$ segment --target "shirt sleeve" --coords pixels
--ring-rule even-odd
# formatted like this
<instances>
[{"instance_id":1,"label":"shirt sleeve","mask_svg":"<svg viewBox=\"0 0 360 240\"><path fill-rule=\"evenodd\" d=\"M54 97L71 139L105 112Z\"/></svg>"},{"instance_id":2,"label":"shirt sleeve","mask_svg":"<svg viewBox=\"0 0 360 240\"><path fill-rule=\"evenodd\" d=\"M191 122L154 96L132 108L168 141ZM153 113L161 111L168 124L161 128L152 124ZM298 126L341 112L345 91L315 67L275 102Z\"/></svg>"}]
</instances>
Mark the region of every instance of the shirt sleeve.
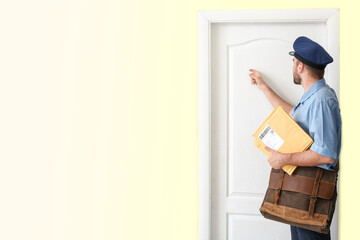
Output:
<instances>
[{"instance_id":1,"label":"shirt sleeve","mask_svg":"<svg viewBox=\"0 0 360 240\"><path fill-rule=\"evenodd\" d=\"M334 100L330 100L325 102L321 102L314 105L312 110L310 113L309 132L314 141L310 149L311 150L316 152L321 155L334 159L338 159L337 148L338 150L338 144L337 117L337 104Z\"/></svg>"}]
</instances>

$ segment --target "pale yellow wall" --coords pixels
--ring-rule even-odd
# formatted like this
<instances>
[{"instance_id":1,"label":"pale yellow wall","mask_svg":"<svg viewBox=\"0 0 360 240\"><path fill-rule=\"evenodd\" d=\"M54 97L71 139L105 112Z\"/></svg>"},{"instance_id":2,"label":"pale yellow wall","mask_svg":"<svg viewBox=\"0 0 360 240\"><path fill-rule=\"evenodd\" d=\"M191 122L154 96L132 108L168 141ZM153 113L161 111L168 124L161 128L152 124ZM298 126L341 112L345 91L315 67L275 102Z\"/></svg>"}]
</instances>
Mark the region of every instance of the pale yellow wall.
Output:
<instances>
[{"instance_id":1,"label":"pale yellow wall","mask_svg":"<svg viewBox=\"0 0 360 240\"><path fill-rule=\"evenodd\" d=\"M360 135L358 107L360 98L359 89L359 10L354 1L326 0L318 1L260 0L244 1L238 0L214 1L186 0L124 1L108 0L72 1L22 0L18 1L3 1L0 5L0 185L0 239L73 240L109 239L183 240L198 239L198 148L198 41L197 10L311 8L340 7L340 30L341 72L340 97L343 122L343 146L341 166L340 215L340 240L353 239L359 225L356 216L360 216L358 178L360 166L358 139Z\"/></svg>"}]
</instances>

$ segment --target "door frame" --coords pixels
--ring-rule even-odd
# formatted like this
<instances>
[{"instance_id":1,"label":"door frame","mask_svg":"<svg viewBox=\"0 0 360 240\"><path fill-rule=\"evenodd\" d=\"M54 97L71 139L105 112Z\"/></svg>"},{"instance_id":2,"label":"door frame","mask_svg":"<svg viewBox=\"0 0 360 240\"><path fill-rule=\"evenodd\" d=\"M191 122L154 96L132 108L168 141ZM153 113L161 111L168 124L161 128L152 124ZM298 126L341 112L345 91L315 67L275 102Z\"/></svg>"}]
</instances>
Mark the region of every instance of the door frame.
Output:
<instances>
[{"instance_id":1,"label":"door frame","mask_svg":"<svg viewBox=\"0 0 360 240\"><path fill-rule=\"evenodd\" d=\"M199 130L199 217L199 240L211 240L211 104L212 100L211 91L211 31L212 23L233 23L244 22L248 23L255 22L307 22L312 21L325 22L327 36L328 48L332 50L332 55L334 59L334 63L327 68L329 76L333 76L339 79L339 8L329 8L325 9L299 9L267 10L202 10L198 11L198 62L199 66L198 99L198 108L199 120L198 124Z\"/></svg>"}]
</instances>

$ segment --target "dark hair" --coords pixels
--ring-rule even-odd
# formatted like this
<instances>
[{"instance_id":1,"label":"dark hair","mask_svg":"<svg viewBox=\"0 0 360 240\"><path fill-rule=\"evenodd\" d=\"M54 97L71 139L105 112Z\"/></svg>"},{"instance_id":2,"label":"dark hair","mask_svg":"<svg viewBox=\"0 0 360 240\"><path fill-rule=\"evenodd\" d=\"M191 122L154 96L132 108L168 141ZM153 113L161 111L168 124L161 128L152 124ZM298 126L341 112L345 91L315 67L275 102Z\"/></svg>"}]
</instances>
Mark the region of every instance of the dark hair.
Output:
<instances>
[{"instance_id":1,"label":"dark hair","mask_svg":"<svg viewBox=\"0 0 360 240\"><path fill-rule=\"evenodd\" d=\"M326 69L318 69L311 67L308 65L304 64L306 67L311 76L317 79L322 79L324 75L324 70ZM300 62L301 61L297 61L296 64L298 66Z\"/></svg>"},{"instance_id":2,"label":"dark hair","mask_svg":"<svg viewBox=\"0 0 360 240\"><path fill-rule=\"evenodd\" d=\"M326 69L318 69L311 67L307 65L305 65L307 68L311 76L317 79L322 79L324 75L324 70Z\"/></svg>"}]
</instances>

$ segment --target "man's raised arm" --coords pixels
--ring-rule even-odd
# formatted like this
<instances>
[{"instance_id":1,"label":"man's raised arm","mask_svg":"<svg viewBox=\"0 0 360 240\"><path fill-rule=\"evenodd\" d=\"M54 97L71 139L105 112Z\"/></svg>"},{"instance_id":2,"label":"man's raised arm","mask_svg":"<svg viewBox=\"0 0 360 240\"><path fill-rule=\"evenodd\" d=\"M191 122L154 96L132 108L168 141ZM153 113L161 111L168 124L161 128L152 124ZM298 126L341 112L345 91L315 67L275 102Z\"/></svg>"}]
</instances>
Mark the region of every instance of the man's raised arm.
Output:
<instances>
[{"instance_id":1,"label":"man's raised arm","mask_svg":"<svg viewBox=\"0 0 360 240\"><path fill-rule=\"evenodd\" d=\"M251 83L254 85L258 85L256 86L264 93L268 100L272 105L274 107L278 106L279 105L283 107L285 111L289 113L291 116L291 112L293 108L293 106L287 102L274 92L264 81L261 76L259 72L254 69L250 69L250 73L249 75L251 79Z\"/></svg>"}]
</instances>

